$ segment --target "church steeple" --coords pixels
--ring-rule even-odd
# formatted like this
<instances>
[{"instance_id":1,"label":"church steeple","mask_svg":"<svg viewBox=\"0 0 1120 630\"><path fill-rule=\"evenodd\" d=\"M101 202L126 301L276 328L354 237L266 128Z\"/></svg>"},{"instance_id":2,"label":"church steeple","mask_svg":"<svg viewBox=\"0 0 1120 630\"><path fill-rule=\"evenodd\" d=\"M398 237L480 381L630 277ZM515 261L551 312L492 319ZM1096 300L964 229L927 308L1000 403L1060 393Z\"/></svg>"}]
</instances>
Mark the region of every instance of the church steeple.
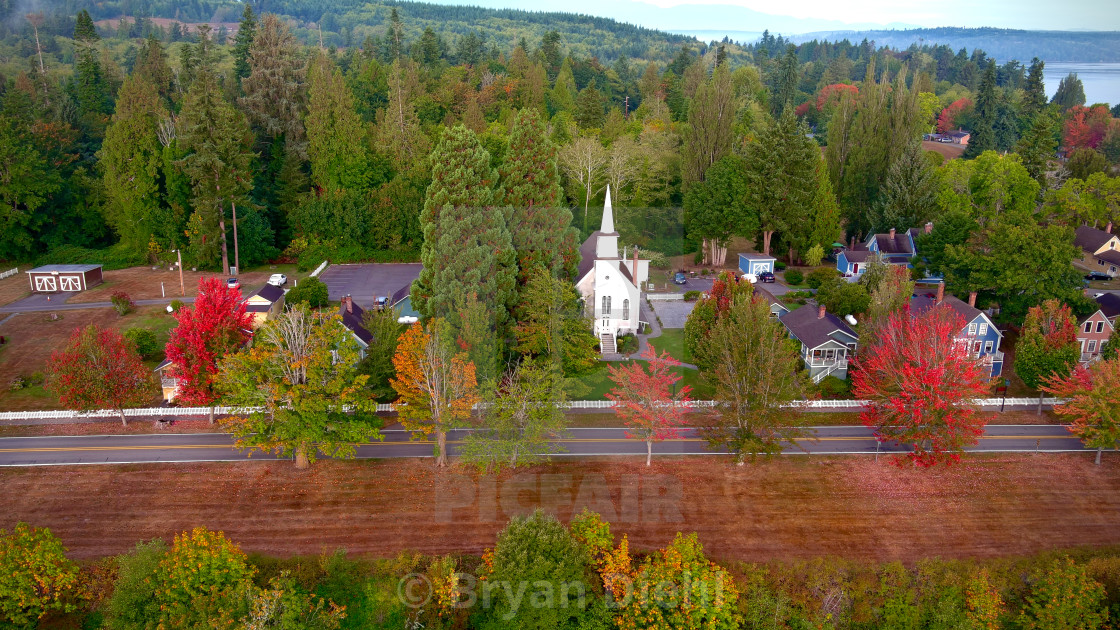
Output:
<instances>
[{"instance_id":1,"label":"church steeple","mask_svg":"<svg viewBox=\"0 0 1120 630\"><path fill-rule=\"evenodd\" d=\"M605 202L604 206L600 231L604 233L614 233L615 231L613 217L613 211L612 207L610 186L608 183L606 190Z\"/></svg>"}]
</instances>

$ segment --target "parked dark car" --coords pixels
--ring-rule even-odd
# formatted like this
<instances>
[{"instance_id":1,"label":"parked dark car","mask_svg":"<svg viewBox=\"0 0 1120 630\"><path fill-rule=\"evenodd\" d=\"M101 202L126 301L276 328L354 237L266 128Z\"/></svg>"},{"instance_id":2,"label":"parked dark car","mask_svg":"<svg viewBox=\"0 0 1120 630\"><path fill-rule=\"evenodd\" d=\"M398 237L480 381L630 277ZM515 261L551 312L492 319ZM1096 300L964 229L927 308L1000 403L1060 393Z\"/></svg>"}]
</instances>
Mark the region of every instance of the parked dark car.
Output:
<instances>
[{"instance_id":1,"label":"parked dark car","mask_svg":"<svg viewBox=\"0 0 1120 630\"><path fill-rule=\"evenodd\" d=\"M674 274L673 278L673 282L679 285L683 285L687 283L687 278L684 272L679 271Z\"/></svg>"},{"instance_id":2,"label":"parked dark car","mask_svg":"<svg viewBox=\"0 0 1120 630\"><path fill-rule=\"evenodd\" d=\"M1091 272L1084 276L1086 280L1095 281L1107 281L1113 279L1108 274L1097 272Z\"/></svg>"},{"instance_id":3,"label":"parked dark car","mask_svg":"<svg viewBox=\"0 0 1120 630\"><path fill-rule=\"evenodd\" d=\"M765 271L766 272L761 272L758 276L760 282L765 283L775 283L775 276L773 272Z\"/></svg>"}]
</instances>

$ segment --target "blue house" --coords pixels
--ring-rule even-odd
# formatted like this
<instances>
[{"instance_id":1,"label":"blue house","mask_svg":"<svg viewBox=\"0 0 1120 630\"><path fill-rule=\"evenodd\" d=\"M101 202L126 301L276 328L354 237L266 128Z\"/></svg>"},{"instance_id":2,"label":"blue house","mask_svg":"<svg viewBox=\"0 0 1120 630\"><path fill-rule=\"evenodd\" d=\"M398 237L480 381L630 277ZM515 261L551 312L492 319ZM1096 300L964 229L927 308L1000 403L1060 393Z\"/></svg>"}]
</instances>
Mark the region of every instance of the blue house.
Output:
<instances>
[{"instance_id":1,"label":"blue house","mask_svg":"<svg viewBox=\"0 0 1120 630\"><path fill-rule=\"evenodd\" d=\"M755 253L739 253L739 269L742 273L749 274L759 274L765 272L769 272L773 273L775 269L776 258L767 255Z\"/></svg>"},{"instance_id":2,"label":"blue house","mask_svg":"<svg viewBox=\"0 0 1120 630\"><path fill-rule=\"evenodd\" d=\"M965 324L956 336L958 341L967 345L969 355L982 361L985 366L989 367L991 377L1001 376L1004 359L1004 353L999 350L1003 335L985 313L975 307L976 292L971 293L967 303L951 295L945 296L943 283L938 283L936 293L927 292L913 294L910 304L910 313L917 315L939 305L950 308L964 320Z\"/></svg>"},{"instance_id":3,"label":"blue house","mask_svg":"<svg viewBox=\"0 0 1120 630\"><path fill-rule=\"evenodd\" d=\"M910 266L911 259L917 255L917 238L924 230L926 234L932 231L932 223L927 223L923 229L913 228L900 232L892 228L889 232L870 235L865 243L844 250L837 255L837 269L844 276L860 276L864 272L869 261L876 258L887 264Z\"/></svg>"}]
</instances>

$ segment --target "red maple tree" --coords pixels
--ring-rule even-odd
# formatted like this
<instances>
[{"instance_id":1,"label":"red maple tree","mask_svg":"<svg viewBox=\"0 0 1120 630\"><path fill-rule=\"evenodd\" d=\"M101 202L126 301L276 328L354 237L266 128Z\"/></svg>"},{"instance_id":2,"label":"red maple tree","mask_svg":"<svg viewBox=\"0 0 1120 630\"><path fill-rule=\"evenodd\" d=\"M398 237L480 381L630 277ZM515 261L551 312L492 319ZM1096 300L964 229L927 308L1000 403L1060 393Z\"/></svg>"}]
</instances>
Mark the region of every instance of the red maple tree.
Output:
<instances>
[{"instance_id":1,"label":"red maple tree","mask_svg":"<svg viewBox=\"0 0 1120 630\"><path fill-rule=\"evenodd\" d=\"M171 363L167 373L177 380L176 398L187 405L211 406L218 398L214 379L218 372L217 362L224 355L242 346L249 337L253 319L247 311L238 288L228 288L220 278L200 278L198 296L193 306L183 306L175 316L178 324L171 332L166 348L166 357Z\"/></svg>"},{"instance_id":2,"label":"red maple tree","mask_svg":"<svg viewBox=\"0 0 1120 630\"><path fill-rule=\"evenodd\" d=\"M842 99L844 94L849 94L854 97L858 95L859 91L857 86L846 84L838 83L828 85L821 89L817 96L816 107L817 111L823 111L826 105L833 102L838 102Z\"/></svg>"},{"instance_id":3,"label":"red maple tree","mask_svg":"<svg viewBox=\"0 0 1120 630\"><path fill-rule=\"evenodd\" d=\"M61 403L68 408L80 411L94 411L108 408L118 412L124 426L128 426L124 409L151 402L155 394L151 373L128 341L116 329L103 329L94 323L83 329L75 329L65 348L52 354L48 362L48 388L57 394Z\"/></svg>"},{"instance_id":4,"label":"red maple tree","mask_svg":"<svg viewBox=\"0 0 1120 630\"><path fill-rule=\"evenodd\" d=\"M1056 414L1072 419L1068 430L1081 439L1086 447L1097 449L1096 464L1100 465L1102 449L1115 448L1120 442L1120 356L1096 361L1089 366L1078 366L1067 376L1053 375L1041 387L1042 391L1067 400L1054 408Z\"/></svg>"},{"instance_id":5,"label":"red maple tree","mask_svg":"<svg viewBox=\"0 0 1120 630\"><path fill-rule=\"evenodd\" d=\"M608 368L610 377L615 386L605 397L615 402L614 411L629 429L626 434L627 438L646 441L647 449L647 466L651 465L652 443L676 438L690 405L690 386L685 385L677 390L674 386L683 378L672 369L681 364L665 352L658 354L651 343L642 358L648 360L648 365L641 362L633 362Z\"/></svg>"},{"instance_id":6,"label":"red maple tree","mask_svg":"<svg viewBox=\"0 0 1120 630\"><path fill-rule=\"evenodd\" d=\"M961 98L951 104L942 110L937 123L937 129L938 133L946 133L952 131L955 126L955 119L962 111L972 106L973 102L967 98Z\"/></svg>"},{"instance_id":7,"label":"red maple tree","mask_svg":"<svg viewBox=\"0 0 1120 630\"><path fill-rule=\"evenodd\" d=\"M989 392L989 372L978 359L969 356L967 345L955 339L965 322L946 305L939 305L914 316L908 308L891 314L867 348L854 362L853 389L856 397L868 401L860 418L867 427L875 429L877 438L909 445L913 448L906 458L918 466L957 462L964 447L975 444L983 431L984 422L970 406L971 400Z\"/></svg>"},{"instance_id":8,"label":"red maple tree","mask_svg":"<svg viewBox=\"0 0 1120 630\"><path fill-rule=\"evenodd\" d=\"M1091 107L1078 105L1071 108L1067 113L1063 140L1068 151L1077 148L1097 148L1103 140L1112 122L1111 114L1108 108L1102 104Z\"/></svg>"}]
</instances>

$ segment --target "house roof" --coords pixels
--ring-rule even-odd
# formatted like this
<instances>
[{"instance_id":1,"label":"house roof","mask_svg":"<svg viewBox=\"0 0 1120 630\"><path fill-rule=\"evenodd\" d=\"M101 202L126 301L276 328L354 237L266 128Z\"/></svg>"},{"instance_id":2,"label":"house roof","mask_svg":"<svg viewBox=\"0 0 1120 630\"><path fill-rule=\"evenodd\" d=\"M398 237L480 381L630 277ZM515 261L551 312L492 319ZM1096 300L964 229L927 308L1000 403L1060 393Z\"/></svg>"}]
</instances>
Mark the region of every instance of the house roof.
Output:
<instances>
[{"instance_id":1,"label":"house roof","mask_svg":"<svg viewBox=\"0 0 1120 630\"><path fill-rule=\"evenodd\" d=\"M1083 225L1075 229L1075 237L1074 244L1086 251L1095 252L1116 235L1098 229Z\"/></svg>"},{"instance_id":2,"label":"house roof","mask_svg":"<svg viewBox=\"0 0 1120 630\"><path fill-rule=\"evenodd\" d=\"M778 306L785 311L790 311L789 307L787 306L767 289L758 285L753 285L753 293L766 300L769 304Z\"/></svg>"},{"instance_id":3,"label":"house roof","mask_svg":"<svg viewBox=\"0 0 1120 630\"><path fill-rule=\"evenodd\" d=\"M1105 293L1094 299L1098 304L1101 311L1105 316L1111 319L1120 315L1120 295L1113 293Z\"/></svg>"},{"instance_id":4,"label":"house roof","mask_svg":"<svg viewBox=\"0 0 1120 630\"><path fill-rule=\"evenodd\" d=\"M396 291L391 297L389 301L391 306L395 306L404 299L410 296L411 282Z\"/></svg>"},{"instance_id":5,"label":"house roof","mask_svg":"<svg viewBox=\"0 0 1120 630\"><path fill-rule=\"evenodd\" d=\"M372 335L369 331L365 329L362 323L364 311L358 304L352 302L352 310L348 311L344 305L340 305L339 310L342 320L343 325L354 333L364 343L368 345L372 340Z\"/></svg>"},{"instance_id":6,"label":"house roof","mask_svg":"<svg viewBox=\"0 0 1120 630\"><path fill-rule=\"evenodd\" d=\"M247 303L246 306L246 312L251 313L259 313L266 312L270 311L274 303L264 304L266 303Z\"/></svg>"},{"instance_id":7,"label":"house roof","mask_svg":"<svg viewBox=\"0 0 1120 630\"><path fill-rule=\"evenodd\" d=\"M826 313L824 318L819 318L819 307L815 305L806 305L784 314L779 319L795 337L809 348L816 348L830 341L836 341L830 336L838 331L858 340L858 335L839 317L832 313Z\"/></svg>"},{"instance_id":8,"label":"house roof","mask_svg":"<svg viewBox=\"0 0 1120 630\"><path fill-rule=\"evenodd\" d=\"M777 259L773 256L759 253L740 253L739 258L757 261L774 261Z\"/></svg>"},{"instance_id":9,"label":"house roof","mask_svg":"<svg viewBox=\"0 0 1120 630\"><path fill-rule=\"evenodd\" d=\"M249 296L250 297L258 296L269 301L270 303L274 303L284 296L284 290L278 286L270 284L267 284Z\"/></svg>"},{"instance_id":10,"label":"house roof","mask_svg":"<svg viewBox=\"0 0 1120 630\"><path fill-rule=\"evenodd\" d=\"M594 263L596 259L596 247L598 238L603 232L594 230L579 248L580 260L578 267L577 279L582 278L594 267Z\"/></svg>"},{"instance_id":11,"label":"house roof","mask_svg":"<svg viewBox=\"0 0 1120 630\"><path fill-rule=\"evenodd\" d=\"M893 239L889 233L876 234L874 238L880 253L885 255L894 254L903 254L912 255L914 252L907 231L896 231L895 235Z\"/></svg>"},{"instance_id":12,"label":"house roof","mask_svg":"<svg viewBox=\"0 0 1120 630\"><path fill-rule=\"evenodd\" d=\"M866 261L873 256L873 253L866 249L860 248L855 249L846 249L842 252L848 262L853 263L861 263Z\"/></svg>"},{"instance_id":13,"label":"house roof","mask_svg":"<svg viewBox=\"0 0 1120 630\"><path fill-rule=\"evenodd\" d=\"M1107 250L1095 255L1096 258L1114 264L1120 265L1120 251L1112 250Z\"/></svg>"},{"instance_id":14,"label":"house roof","mask_svg":"<svg viewBox=\"0 0 1120 630\"><path fill-rule=\"evenodd\" d=\"M970 132L966 132L962 130L958 130L960 131L950 132L944 135L954 138L961 138L965 137L970 136Z\"/></svg>"},{"instance_id":15,"label":"house roof","mask_svg":"<svg viewBox=\"0 0 1120 630\"><path fill-rule=\"evenodd\" d=\"M102 264L48 264L30 270L26 273L44 273L59 272L82 273L101 268Z\"/></svg>"},{"instance_id":16,"label":"house roof","mask_svg":"<svg viewBox=\"0 0 1120 630\"><path fill-rule=\"evenodd\" d=\"M950 308L960 316L967 323L974 321L978 317L984 315L983 311L966 303L953 295L945 294L942 304ZM913 295L910 302L910 312L916 315L924 312L936 306L936 294L929 292L922 292ZM1002 337L1002 332L995 329L998 334Z\"/></svg>"}]
</instances>

